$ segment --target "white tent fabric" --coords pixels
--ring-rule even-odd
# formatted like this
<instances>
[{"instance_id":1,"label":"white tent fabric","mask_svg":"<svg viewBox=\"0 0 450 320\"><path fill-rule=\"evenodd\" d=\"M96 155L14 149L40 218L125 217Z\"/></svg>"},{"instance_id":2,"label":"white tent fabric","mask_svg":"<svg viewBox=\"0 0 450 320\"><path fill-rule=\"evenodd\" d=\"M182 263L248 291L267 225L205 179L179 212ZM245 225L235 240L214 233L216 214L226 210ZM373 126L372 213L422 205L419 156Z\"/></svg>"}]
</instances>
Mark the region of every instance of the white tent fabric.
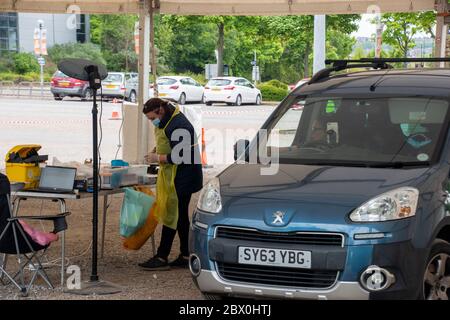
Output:
<instances>
[{"instance_id":1,"label":"white tent fabric","mask_svg":"<svg viewBox=\"0 0 450 320\"><path fill-rule=\"evenodd\" d=\"M157 12L164 14L193 15L272 15L329 14L375 13L379 10L381 12L406 12L434 10L435 0L158 0L156 1ZM9 12L35 12L58 13L138 13L140 0L0 0L0 11Z\"/></svg>"}]
</instances>

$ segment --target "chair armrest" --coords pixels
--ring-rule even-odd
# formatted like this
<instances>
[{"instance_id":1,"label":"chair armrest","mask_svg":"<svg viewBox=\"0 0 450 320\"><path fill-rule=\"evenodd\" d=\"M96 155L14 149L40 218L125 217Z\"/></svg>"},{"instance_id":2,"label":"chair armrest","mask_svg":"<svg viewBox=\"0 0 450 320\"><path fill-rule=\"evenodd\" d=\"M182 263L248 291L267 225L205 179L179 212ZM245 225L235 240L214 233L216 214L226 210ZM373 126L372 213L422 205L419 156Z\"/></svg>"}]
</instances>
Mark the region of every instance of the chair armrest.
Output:
<instances>
[{"instance_id":1,"label":"chair armrest","mask_svg":"<svg viewBox=\"0 0 450 320\"><path fill-rule=\"evenodd\" d=\"M13 221L21 219L26 220L54 220L58 219L71 215L71 212L65 212L60 214L54 215L49 215L29 216L19 216L13 217L6 219L9 221Z\"/></svg>"},{"instance_id":2,"label":"chair armrest","mask_svg":"<svg viewBox=\"0 0 450 320\"><path fill-rule=\"evenodd\" d=\"M6 219L9 221L14 221L18 222L18 220L36 220L40 221L42 220L53 221L54 227L54 231L53 229L52 233L58 233L67 229L66 215L67 216L71 214L70 212L65 212L57 215L31 216L19 216Z\"/></svg>"}]
</instances>

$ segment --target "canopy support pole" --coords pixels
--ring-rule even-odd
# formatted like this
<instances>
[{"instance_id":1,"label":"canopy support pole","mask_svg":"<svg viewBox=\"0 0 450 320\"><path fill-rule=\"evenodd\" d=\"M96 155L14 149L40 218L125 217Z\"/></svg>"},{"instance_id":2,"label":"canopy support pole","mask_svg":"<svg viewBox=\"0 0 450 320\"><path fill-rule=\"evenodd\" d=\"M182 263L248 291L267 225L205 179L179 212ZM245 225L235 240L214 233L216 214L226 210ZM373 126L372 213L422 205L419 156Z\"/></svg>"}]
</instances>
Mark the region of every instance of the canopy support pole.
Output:
<instances>
[{"instance_id":1,"label":"canopy support pole","mask_svg":"<svg viewBox=\"0 0 450 320\"><path fill-rule=\"evenodd\" d=\"M139 50L138 73L139 77L138 100L138 121L137 125L138 139L138 161L143 164L144 160L144 156L148 154L149 134L151 134L149 131L148 120L142 112L144 104L149 99L149 85L150 63L150 24L153 22L151 18L151 0L140 0L139 7Z\"/></svg>"},{"instance_id":2,"label":"canopy support pole","mask_svg":"<svg viewBox=\"0 0 450 320\"><path fill-rule=\"evenodd\" d=\"M320 70L325 68L325 64L326 54L325 56L326 48L326 15L314 15L314 48L313 55L314 53L313 68L313 73L315 74Z\"/></svg>"}]
</instances>

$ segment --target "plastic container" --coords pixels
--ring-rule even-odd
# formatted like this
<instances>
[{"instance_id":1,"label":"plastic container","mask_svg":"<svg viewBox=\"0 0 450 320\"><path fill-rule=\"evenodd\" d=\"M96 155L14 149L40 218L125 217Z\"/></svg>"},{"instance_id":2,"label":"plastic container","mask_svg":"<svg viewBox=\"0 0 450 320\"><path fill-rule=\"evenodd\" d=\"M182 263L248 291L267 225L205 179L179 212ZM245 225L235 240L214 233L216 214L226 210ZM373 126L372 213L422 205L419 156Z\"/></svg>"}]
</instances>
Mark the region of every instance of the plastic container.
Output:
<instances>
[{"instance_id":1,"label":"plastic container","mask_svg":"<svg viewBox=\"0 0 450 320\"><path fill-rule=\"evenodd\" d=\"M123 177L128 171L128 167L124 167L114 168L105 167L100 175L101 177L101 188L106 189L112 189L120 187L122 185L122 181Z\"/></svg>"},{"instance_id":2,"label":"plastic container","mask_svg":"<svg viewBox=\"0 0 450 320\"><path fill-rule=\"evenodd\" d=\"M147 165L133 165L129 167L128 168L128 173L130 174L134 174L139 177L140 176L145 176L147 175L147 171L149 166Z\"/></svg>"}]
</instances>

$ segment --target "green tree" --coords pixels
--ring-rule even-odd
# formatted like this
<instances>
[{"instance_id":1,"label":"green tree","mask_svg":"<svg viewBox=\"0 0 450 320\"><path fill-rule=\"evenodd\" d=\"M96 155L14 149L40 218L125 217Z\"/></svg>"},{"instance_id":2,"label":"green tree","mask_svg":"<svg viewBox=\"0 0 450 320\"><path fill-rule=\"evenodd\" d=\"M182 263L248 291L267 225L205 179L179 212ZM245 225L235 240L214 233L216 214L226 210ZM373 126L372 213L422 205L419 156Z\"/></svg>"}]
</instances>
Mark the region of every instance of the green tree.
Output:
<instances>
[{"instance_id":1,"label":"green tree","mask_svg":"<svg viewBox=\"0 0 450 320\"><path fill-rule=\"evenodd\" d=\"M435 22L435 14L432 12L425 12L423 13L391 13L382 15L381 22L385 25L385 29L383 33L383 41L393 47L392 55L408 58L408 53L415 45L414 37L420 32L427 32L434 38L434 34L432 29Z\"/></svg>"},{"instance_id":2,"label":"green tree","mask_svg":"<svg viewBox=\"0 0 450 320\"><path fill-rule=\"evenodd\" d=\"M103 57L101 50L99 46L92 43L67 43L65 44L57 44L48 49L49 56L54 64L58 64L62 60L68 58L73 58L88 59L105 65L107 63Z\"/></svg>"},{"instance_id":3,"label":"green tree","mask_svg":"<svg viewBox=\"0 0 450 320\"><path fill-rule=\"evenodd\" d=\"M128 15L119 14L115 15L91 15L90 19L91 27L91 39L92 43L99 45L101 48L108 70L115 71L137 71L137 56L134 49L134 29L135 23L138 19L136 15Z\"/></svg>"}]
</instances>

